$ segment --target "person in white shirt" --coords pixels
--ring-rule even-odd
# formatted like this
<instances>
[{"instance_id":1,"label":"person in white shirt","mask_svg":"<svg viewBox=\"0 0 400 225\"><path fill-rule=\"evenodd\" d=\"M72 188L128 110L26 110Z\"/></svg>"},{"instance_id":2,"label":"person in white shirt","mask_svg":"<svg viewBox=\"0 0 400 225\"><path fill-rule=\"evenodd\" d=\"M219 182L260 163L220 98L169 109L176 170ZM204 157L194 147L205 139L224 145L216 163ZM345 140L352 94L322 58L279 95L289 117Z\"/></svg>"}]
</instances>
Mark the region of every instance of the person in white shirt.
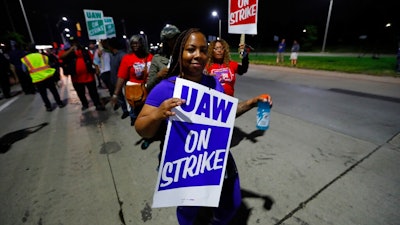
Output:
<instances>
[{"instance_id":1,"label":"person in white shirt","mask_svg":"<svg viewBox=\"0 0 400 225\"><path fill-rule=\"evenodd\" d=\"M109 92L111 98L112 94L113 96L114 90L113 86L111 83L110 62L110 53L107 46L107 40L101 40L99 44L99 46L96 50L94 56L94 62L96 69L96 73L100 75L101 80L105 85Z\"/></svg>"}]
</instances>

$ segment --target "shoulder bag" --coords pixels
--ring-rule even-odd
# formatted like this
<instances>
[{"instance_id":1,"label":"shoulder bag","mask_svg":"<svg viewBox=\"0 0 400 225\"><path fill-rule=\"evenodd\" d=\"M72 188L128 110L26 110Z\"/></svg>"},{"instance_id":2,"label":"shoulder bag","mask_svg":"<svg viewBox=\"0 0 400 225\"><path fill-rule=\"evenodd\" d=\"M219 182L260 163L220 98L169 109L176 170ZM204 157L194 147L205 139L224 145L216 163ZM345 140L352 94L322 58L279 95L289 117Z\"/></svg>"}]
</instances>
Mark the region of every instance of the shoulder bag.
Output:
<instances>
[{"instance_id":1,"label":"shoulder bag","mask_svg":"<svg viewBox=\"0 0 400 225\"><path fill-rule=\"evenodd\" d=\"M131 106L135 108L143 106L147 97L148 93L146 86L145 87L146 82L144 82L140 84L129 85L125 85L125 97L128 102ZM146 56L145 62L145 66L142 72L143 76L143 79L146 81L148 74L147 61L147 57L149 56Z\"/></svg>"}]
</instances>

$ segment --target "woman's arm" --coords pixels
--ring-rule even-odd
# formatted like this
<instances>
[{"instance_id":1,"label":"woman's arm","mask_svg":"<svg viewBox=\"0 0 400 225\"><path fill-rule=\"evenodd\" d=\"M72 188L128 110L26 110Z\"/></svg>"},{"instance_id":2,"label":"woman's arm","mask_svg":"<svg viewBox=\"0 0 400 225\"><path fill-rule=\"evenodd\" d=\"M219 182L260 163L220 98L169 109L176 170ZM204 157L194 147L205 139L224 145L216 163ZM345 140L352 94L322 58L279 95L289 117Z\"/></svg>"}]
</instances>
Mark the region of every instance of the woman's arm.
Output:
<instances>
[{"instance_id":1,"label":"woman's arm","mask_svg":"<svg viewBox=\"0 0 400 225\"><path fill-rule=\"evenodd\" d=\"M240 64L238 65L238 69L237 73L240 75L244 75L242 74L247 73L249 65L249 61L248 52L245 51L243 54L242 60L242 64Z\"/></svg>"},{"instance_id":2,"label":"woman's arm","mask_svg":"<svg viewBox=\"0 0 400 225\"><path fill-rule=\"evenodd\" d=\"M125 80L119 77L118 76L117 81L115 87L114 92L110 100L111 104L113 105L117 104L118 100L118 97L121 92L122 92L122 88L125 82Z\"/></svg>"},{"instance_id":3,"label":"woman's arm","mask_svg":"<svg viewBox=\"0 0 400 225\"><path fill-rule=\"evenodd\" d=\"M70 54L75 51L76 47L77 46L72 46L62 54L60 55L60 59L64 59L65 58Z\"/></svg>"},{"instance_id":4,"label":"woman's arm","mask_svg":"<svg viewBox=\"0 0 400 225\"><path fill-rule=\"evenodd\" d=\"M262 94L260 95L255 97L238 103L237 107L236 118L240 116L246 112L257 106L258 101L265 101L269 102L271 108L272 106L272 98L267 94Z\"/></svg>"}]
</instances>

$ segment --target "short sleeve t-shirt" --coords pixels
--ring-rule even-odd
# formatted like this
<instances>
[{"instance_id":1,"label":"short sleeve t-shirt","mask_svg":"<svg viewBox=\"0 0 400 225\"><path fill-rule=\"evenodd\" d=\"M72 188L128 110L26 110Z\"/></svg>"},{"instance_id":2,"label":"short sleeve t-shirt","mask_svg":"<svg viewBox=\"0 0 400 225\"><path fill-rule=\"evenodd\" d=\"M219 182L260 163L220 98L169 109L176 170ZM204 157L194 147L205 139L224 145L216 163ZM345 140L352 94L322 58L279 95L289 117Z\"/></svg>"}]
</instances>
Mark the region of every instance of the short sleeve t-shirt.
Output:
<instances>
[{"instance_id":1,"label":"short sleeve t-shirt","mask_svg":"<svg viewBox=\"0 0 400 225\"><path fill-rule=\"evenodd\" d=\"M163 80L153 88L146 100L146 104L156 107L160 106L164 100L174 97L173 96L173 94L175 83L177 76L174 76ZM200 84L216 90L224 93L224 89L214 76L211 76L203 75Z\"/></svg>"},{"instance_id":2,"label":"short sleeve t-shirt","mask_svg":"<svg viewBox=\"0 0 400 225\"><path fill-rule=\"evenodd\" d=\"M224 93L229 95L232 96L234 95L234 89L236 78L236 74L238 70L238 63L233 61L230 61L229 65L229 69L225 64L221 64L213 63L208 69L208 73L211 75L215 76L219 82L220 82L224 89Z\"/></svg>"},{"instance_id":3,"label":"short sleeve t-shirt","mask_svg":"<svg viewBox=\"0 0 400 225\"><path fill-rule=\"evenodd\" d=\"M145 67L146 65L147 67L147 71L149 71L149 67L150 67L153 56L154 55L150 54L145 58L138 58L134 53L130 53L125 55L124 55L121 61L118 72L118 77L131 82L138 83L146 83L147 76L142 73Z\"/></svg>"},{"instance_id":4,"label":"short sleeve t-shirt","mask_svg":"<svg viewBox=\"0 0 400 225\"><path fill-rule=\"evenodd\" d=\"M95 81L95 75L92 73L88 72L85 62L85 60L82 51L82 50L77 49L79 50L75 50L74 54L76 55L76 75L72 76L71 77L72 82L75 83L87 83ZM93 54L89 51L88 50L89 57L90 55L91 60L93 60ZM63 55L66 50L63 50L59 52L59 56Z\"/></svg>"}]
</instances>

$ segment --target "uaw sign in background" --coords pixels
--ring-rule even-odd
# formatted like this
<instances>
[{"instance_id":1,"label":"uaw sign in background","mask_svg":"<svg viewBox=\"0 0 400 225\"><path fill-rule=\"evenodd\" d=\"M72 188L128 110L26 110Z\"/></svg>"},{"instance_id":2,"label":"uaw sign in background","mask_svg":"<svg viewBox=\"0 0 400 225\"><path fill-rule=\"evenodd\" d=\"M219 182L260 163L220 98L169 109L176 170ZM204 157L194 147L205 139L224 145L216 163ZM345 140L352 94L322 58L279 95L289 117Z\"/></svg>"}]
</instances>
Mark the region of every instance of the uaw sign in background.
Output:
<instances>
[{"instance_id":1,"label":"uaw sign in background","mask_svg":"<svg viewBox=\"0 0 400 225\"><path fill-rule=\"evenodd\" d=\"M104 21L106 32L107 39L108 38L116 37L116 31L114 22L112 17L104 17Z\"/></svg>"},{"instance_id":2,"label":"uaw sign in background","mask_svg":"<svg viewBox=\"0 0 400 225\"><path fill-rule=\"evenodd\" d=\"M173 96L177 98L185 99L187 103L173 109L177 114L169 119L164 147L154 195L152 207L189 206L205 206L216 207L218 206L224 178L227 159L235 120L238 101L237 99L199 84L189 81L185 79L177 78Z\"/></svg>"},{"instance_id":3,"label":"uaw sign in background","mask_svg":"<svg viewBox=\"0 0 400 225\"><path fill-rule=\"evenodd\" d=\"M98 40L116 37L116 31L114 22L112 17L108 17L104 15L102 10L98 10L84 9L84 12L87 30L88 32L88 36L89 40Z\"/></svg>"},{"instance_id":4,"label":"uaw sign in background","mask_svg":"<svg viewBox=\"0 0 400 225\"><path fill-rule=\"evenodd\" d=\"M93 10L86 9L82 10L84 11L85 18L88 34L88 38L91 40L95 40L106 39L107 37L105 25L104 20L103 11L101 10Z\"/></svg>"},{"instance_id":5,"label":"uaw sign in background","mask_svg":"<svg viewBox=\"0 0 400 225\"><path fill-rule=\"evenodd\" d=\"M246 34L257 35L257 22L258 4L258 0L229 0L229 20L228 33L235 34Z\"/></svg>"}]
</instances>

